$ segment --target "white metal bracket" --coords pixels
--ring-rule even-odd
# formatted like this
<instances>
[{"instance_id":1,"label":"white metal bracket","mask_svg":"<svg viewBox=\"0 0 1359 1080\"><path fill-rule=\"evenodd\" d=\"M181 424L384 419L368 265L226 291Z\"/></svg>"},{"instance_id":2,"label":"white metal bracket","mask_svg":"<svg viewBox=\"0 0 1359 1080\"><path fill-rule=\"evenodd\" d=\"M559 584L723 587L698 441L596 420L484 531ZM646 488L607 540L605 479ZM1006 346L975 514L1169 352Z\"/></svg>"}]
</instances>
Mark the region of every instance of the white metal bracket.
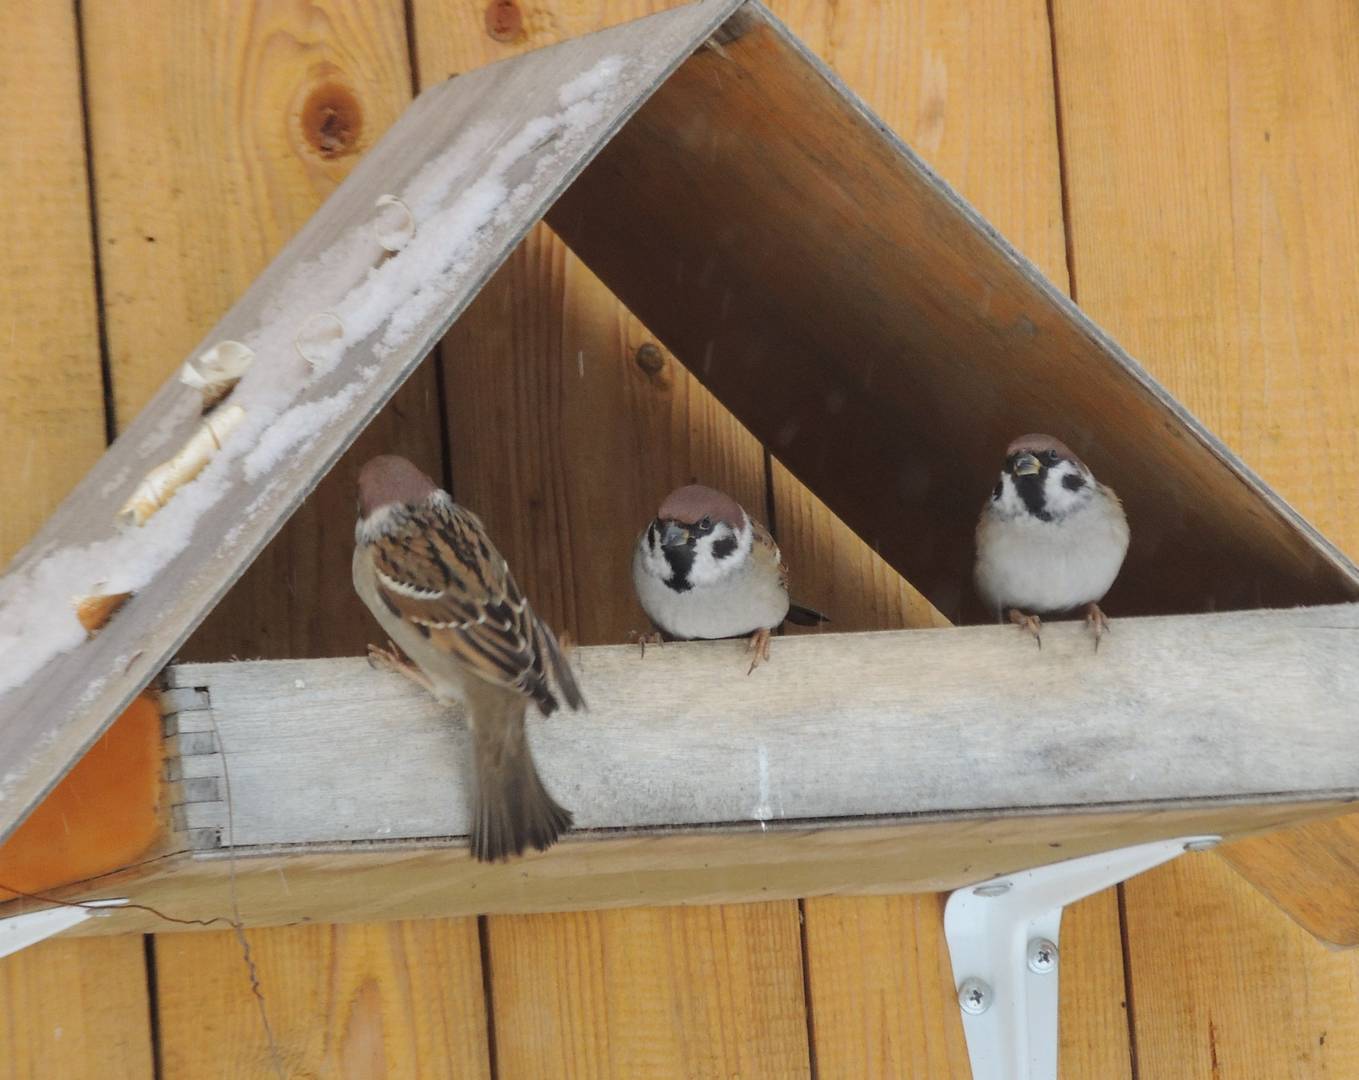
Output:
<instances>
[{"instance_id":1,"label":"white metal bracket","mask_svg":"<svg viewBox=\"0 0 1359 1080\"><path fill-rule=\"evenodd\" d=\"M116 907L127 904L127 898L111 898L57 906L0 919L0 957L4 957L58 934L100 913L99 909Z\"/></svg>"},{"instance_id":2,"label":"white metal bracket","mask_svg":"<svg viewBox=\"0 0 1359 1080\"><path fill-rule=\"evenodd\" d=\"M1058 944L1063 907L1189 851L1206 850L1220 841L1218 836L1193 836L1154 842L1078 858L1004 876L952 892L945 908L945 930L974 1080L1056 1080L1058 1037Z\"/></svg>"}]
</instances>

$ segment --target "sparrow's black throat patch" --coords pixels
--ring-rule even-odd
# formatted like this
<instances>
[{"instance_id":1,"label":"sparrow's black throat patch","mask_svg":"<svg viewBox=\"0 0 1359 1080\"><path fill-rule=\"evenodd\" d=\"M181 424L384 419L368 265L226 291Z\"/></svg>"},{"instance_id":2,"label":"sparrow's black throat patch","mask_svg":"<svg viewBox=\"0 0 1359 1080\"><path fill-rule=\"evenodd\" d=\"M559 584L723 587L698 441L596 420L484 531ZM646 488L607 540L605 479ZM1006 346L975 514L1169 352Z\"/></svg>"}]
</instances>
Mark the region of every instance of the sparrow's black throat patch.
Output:
<instances>
[{"instance_id":1,"label":"sparrow's black throat patch","mask_svg":"<svg viewBox=\"0 0 1359 1080\"><path fill-rule=\"evenodd\" d=\"M1047 510L1044 489L1046 471L1041 469L1039 473L1013 477L1015 488L1030 514L1039 520L1049 522L1053 520L1051 513Z\"/></svg>"},{"instance_id":2,"label":"sparrow's black throat patch","mask_svg":"<svg viewBox=\"0 0 1359 1080\"><path fill-rule=\"evenodd\" d=\"M670 575L664 583L675 592L689 591L692 587L689 577L695 558L695 549L689 545L666 547L661 549L671 570Z\"/></svg>"}]
</instances>

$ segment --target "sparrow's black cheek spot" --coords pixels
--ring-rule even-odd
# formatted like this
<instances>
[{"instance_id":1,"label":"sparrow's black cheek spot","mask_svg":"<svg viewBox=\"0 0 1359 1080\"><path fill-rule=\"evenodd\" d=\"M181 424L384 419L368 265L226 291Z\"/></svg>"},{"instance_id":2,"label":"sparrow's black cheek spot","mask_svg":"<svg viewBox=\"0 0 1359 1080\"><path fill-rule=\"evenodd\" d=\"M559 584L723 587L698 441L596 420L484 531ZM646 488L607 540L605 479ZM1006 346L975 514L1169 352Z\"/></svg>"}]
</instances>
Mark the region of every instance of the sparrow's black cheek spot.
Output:
<instances>
[{"instance_id":1,"label":"sparrow's black cheek spot","mask_svg":"<svg viewBox=\"0 0 1359 1080\"><path fill-rule=\"evenodd\" d=\"M1062 480L1063 486L1068 490L1073 492L1078 491L1085 486L1086 482L1085 478L1081 474L1072 473L1064 476Z\"/></svg>"},{"instance_id":2,"label":"sparrow's black cheek spot","mask_svg":"<svg viewBox=\"0 0 1359 1080\"><path fill-rule=\"evenodd\" d=\"M731 556L736 551L738 544L736 538L728 536L719 539L714 542L712 548L712 553L716 559L721 560Z\"/></svg>"}]
</instances>

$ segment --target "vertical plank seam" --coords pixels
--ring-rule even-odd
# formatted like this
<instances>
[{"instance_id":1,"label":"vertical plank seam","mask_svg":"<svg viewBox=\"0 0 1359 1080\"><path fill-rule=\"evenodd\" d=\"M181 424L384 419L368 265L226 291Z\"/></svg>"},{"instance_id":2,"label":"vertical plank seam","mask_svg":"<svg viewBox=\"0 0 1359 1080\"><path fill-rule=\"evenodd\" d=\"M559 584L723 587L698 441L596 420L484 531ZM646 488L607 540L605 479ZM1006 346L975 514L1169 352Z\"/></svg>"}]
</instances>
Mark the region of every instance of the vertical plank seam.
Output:
<instances>
[{"instance_id":1,"label":"vertical plank seam","mask_svg":"<svg viewBox=\"0 0 1359 1080\"><path fill-rule=\"evenodd\" d=\"M493 986L488 916L481 915L476 918L480 952L482 981L486 1022L488 1068L490 1080L498 1080L499 1072L495 1017L493 998Z\"/></svg>"},{"instance_id":2,"label":"vertical plank seam","mask_svg":"<svg viewBox=\"0 0 1359 1080\"><path fill-rule=\"evenodd\" d=\"M156 935L147 933L143 935L144 964L148 1004L149 1029L153 1080L164 1080L164 1072L162 1050L162 1036L158 1002L158 983L156 953Z\"/></svg>"},{"instance_id":3,"label":"vertical plank seam","mask_svg":"<svg viewBox=\"0 0 1359 1080\"><path fill-rule=\"evenodd\" d=\"M804 1014L807 1039L809 1072L810 1080L818 1080L819 1075L813 1009L805 899L799 898L797 902L799 929L801 972L804 995Z\"/></svg>"},{"instance_id":4,"label":"vertical plank seam","mask_svg":"<svg viewBox=\"0 0 1359 1080\"><path fill-rule=\"evenodd\" d=\"M1076 302L1079 297L1075 261L1066 136L1060 77L1055 7L1058 0L1046 0L1054 113L1054 122L1058 157L1061 212L1069 295ZM1121 882L1116 888L1129 1066L1131 1080L1138 1080L1140 1074L1136 1030L1131 956L1125 890Z\"/></svg>"},{"instance_id":5,"label":"vertical plank seam","mask_svg":"<svg viewBox=\"0 0 1359 1080\"><path fill-rule=\"evenodd\" d=\"M1125 885L1121 883L1116 886L1117 904L1123 965L1125 1011L1128 1033L1128 1043L1131 1080L1138 1080L1140 1074L1135 1020L1134 991L1127 912Z\"/></svg>"},{"instance_id":6,"label":"vertical plank seam","mask_svg":"<svg viewBox=\"0 0 1359 1080\"><path fill-rule=\"evenodd\" d=\"M86 55L82 0L73 0L73 11L87 201L99 359L103 399L104 424L106 445L115 441L118 428L109 342L105 311L104 280L97 209L95 169L93 159L93 140Z\"/></svg>"},{"instance_id":7,"label":"vertical plank seam","mask_svg":"<svg viewBox=\"0 0 1359 1080\"><path fill-rule=\"evenodd\" d=\"M448 410L447 383L442 340L434 346L426 360L433 368L439 427L440 469L439 478L445 490L453 494L452 460ZM403 0L403 10L410 79L411 99L418 97L422 87L417 44L418 36L415 0Z\"/></svg>"},{"instance_id":8,"label":"vertical plank seam","mask_svg":"<svg viewBox=\"0 0 1359 1080\"><path fill-rule=\"evenodd\" d=\"M1049 28L1050 56L1054 110L1054 120L1058 158L1060 199L1069 294L1074 301L1078 298L1077 288L1068 169L1068 162L1059 71L1057 34L1055 16L1055 0L1046 0L1047 17Z\"/></svg>"}]
</instances>

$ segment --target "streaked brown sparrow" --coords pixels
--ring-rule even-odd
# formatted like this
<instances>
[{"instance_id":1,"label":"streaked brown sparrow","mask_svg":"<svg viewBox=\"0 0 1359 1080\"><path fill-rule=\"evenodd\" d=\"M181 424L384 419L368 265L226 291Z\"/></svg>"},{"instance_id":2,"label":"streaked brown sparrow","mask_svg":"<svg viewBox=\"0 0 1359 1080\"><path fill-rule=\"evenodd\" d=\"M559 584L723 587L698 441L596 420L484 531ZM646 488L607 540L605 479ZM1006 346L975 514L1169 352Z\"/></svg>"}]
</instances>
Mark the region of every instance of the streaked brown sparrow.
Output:
<instances>
[{"instance_id":1,"label":"streaked brown sparrow","mask_svg":"<svg viewBox=\"0 0 1359 1080\"><path fill-rule=\"evenodd\" d=\"M555 802L538 777L526 738L525 712L531 701L547 716L559 707L549 682L554 681L572 709L583 707L583 698L551 629L535 615L479 520L406 459L383 455L368 462L360 472L353 579L356 591L404 656L396 650L370 646L370 663L410 677L440 701L464 706L475 749L476 792L471 839L472 854L486 862L519 854L529 845L544 851L571 825L571 814Z\"/></svg>"}]
</instances>

